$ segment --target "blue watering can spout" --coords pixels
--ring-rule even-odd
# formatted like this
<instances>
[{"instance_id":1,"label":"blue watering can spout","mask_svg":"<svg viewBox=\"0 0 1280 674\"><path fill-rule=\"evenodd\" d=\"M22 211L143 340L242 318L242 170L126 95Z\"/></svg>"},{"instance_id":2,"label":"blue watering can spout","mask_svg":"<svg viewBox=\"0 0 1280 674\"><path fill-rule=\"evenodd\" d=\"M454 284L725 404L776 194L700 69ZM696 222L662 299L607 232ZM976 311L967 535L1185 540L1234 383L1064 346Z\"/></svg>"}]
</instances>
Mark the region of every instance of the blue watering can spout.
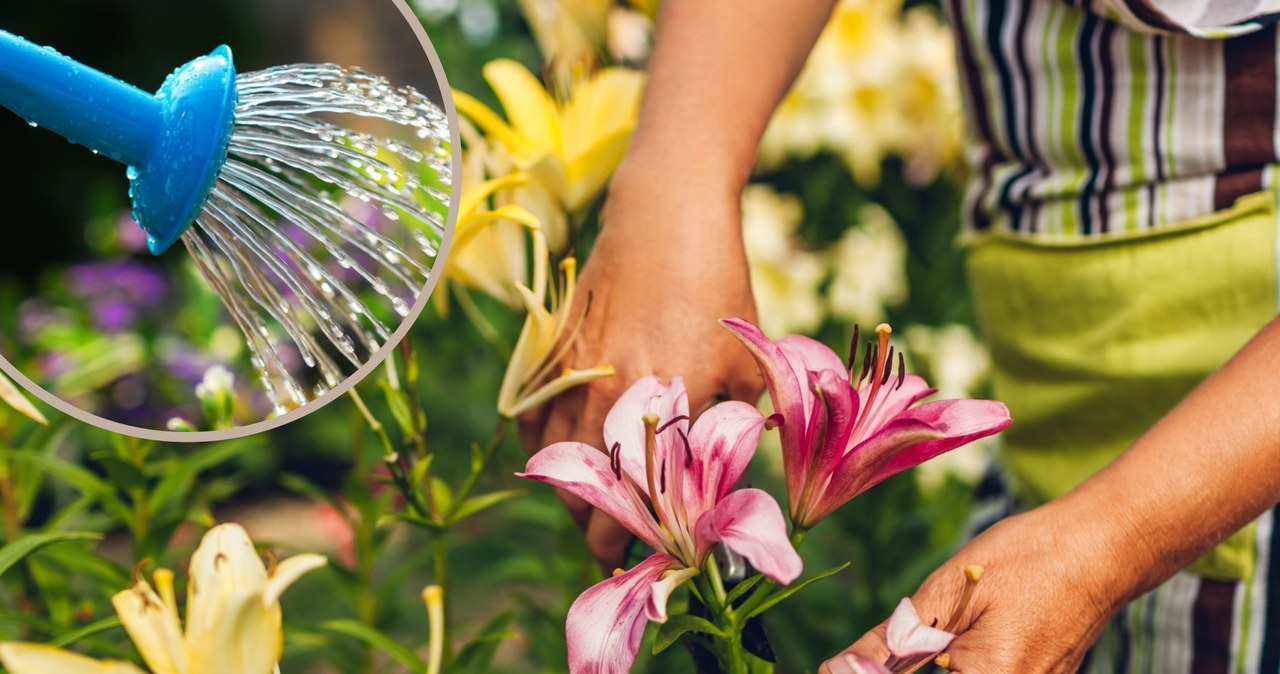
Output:
<instances>
[{"instance_id":1,"label":"blue watering can spout","mask_svg":"<svg viewBox=\"0 0 1280 674\"><path fill-rule=\"evenodd\" d=\"M225 161L232 130L236 97L235 72L230 49L224 45L174 71L154 96L47 48L0 30L0 104L35 125L42 126L128 166L135 219L147 233L149 250L156 255L168 249L199 215Z\"/></svg>"}]
</instances>

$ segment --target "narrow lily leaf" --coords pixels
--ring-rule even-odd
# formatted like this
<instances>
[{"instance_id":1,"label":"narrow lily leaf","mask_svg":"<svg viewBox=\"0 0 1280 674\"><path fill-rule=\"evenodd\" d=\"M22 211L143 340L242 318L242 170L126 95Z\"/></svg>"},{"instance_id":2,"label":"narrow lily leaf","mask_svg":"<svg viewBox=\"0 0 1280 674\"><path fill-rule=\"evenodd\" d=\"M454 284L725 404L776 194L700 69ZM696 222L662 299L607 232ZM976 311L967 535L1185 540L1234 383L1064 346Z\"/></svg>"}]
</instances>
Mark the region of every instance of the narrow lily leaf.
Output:
<instances>
[{"instance_id":1,"label":"narrow lily leaf","mask_svg":"<svg viewBox=\"0 0 1280 674\"><path fill-rule=\"evenodd\" d=\"M447 523L452 524L465 518L503 502L522 496L527 492L523 490L503 490L469 498L460 504Z\"/></svg>"},{"instance_id":2,"label":"narrow lily leaf","mask_svg":"<svg viewBox=\"0 0 1280 674\"><path fill-rule=\"evenodd\" d=\"M112 486L88 470L81 466L52 455L29 453L24 452L12 455L16 461L30 465L66 483L83 494L92 495L101 505L125 523L133 519L133 512L120 500Z\"/></svg>"},{"instance_id":3,"label":"narrow lily leaf","mask_svg":"<svg viewBox=\"0 0 1280 674\"><path fill-rule=\"evenodd\" d=\"M443 529L440 523L427 519L411 513L395 513L381 516L376 523L379 528L393 522L405 522L426 528L435 531Z\"/></svg>"},{"instance_id":4,"label":"narrow lily leaf","mask_svg":"<svg viewBox=\"0 0 1280 674\"><path fill-rule=\"evenodd\" d=\"M411 409L408 396L405 391L391 387L386 381L379 382L383 391L392 415L405 435L410 435L414 433L413 418L413 413Z\"/></svg>"},{"instance_id":5,"label":"narrow lily leaf","mask_svg":"<svg viewBox=\"0 0 1280 674\"><path fill-rule=\"evenodd\" d=\"M441 514L450 512L453 506L454 499L452 491L448 484L439 478L433 477L429 486L430 491L429 495L435 513Z\"/></svg>"},{"instance_id":6,"label":"narrow lily leaf","mask_svg":"<svg viewBox=\"0 0 1280 674\"><path fill-rule=\"evenodd\" d=\"M761 574L757 574L743 580L733 587L726 597L726 603L731 605L753 588L765 577Z\"/></svg>"},{"instance_id":7,"label":"narrow lily leaf","mask_svg":"<svg viewBox=\"0 0 1280 674\"><path fill-rule=\"evenodd\" d=\"M59 636L50 641L48 645L55 647L64 648L96 635L122 626L120 619L114 615L94 622L90 624Z\"/></svg>"},{"instance_id":8,"label":"narrow lily leaf","mask_svg":"<svg viewBox=\"0 0 1280 674\"><path fill-rule=\"evenodd\" d=\"M499 615L492 620L459 652L453 669L463 674L486 674L491 671L490 665L498 647L503 641L518 636L510 628L510 624L514 618L514 613L507 612Z\"/></svg>"},{"instance_id":9,"label":"narrow lily leaf","mask_svg":"<svg viewBox=\"0 0 1280 674\"><path fill-rule=\"evenodd\" d=\"M415 653L381 633L359 622L352 620L333 620L322 623L319 627L323 630L357 639L391 658L414 674L424 674L427 668L426 664Z\"/></svg>"},{"instance_id":10,"label":"narrow lily leaf","mask_svg":"<svg viewBox=\"0 0 1280 674\"><path fill-rule=\"evenodd\" d=\"M0 576L29 555L46 546L60 542L82 540L98 540L102 538L100 534L89 532L44 532L25 536L10 544L0 548Z\"/></svg>"},{"instance_id":11,"label":"narrow lily leaf","mask_svg":"<svg viewBox=\"0 0 1280 674\"><path fill-rule=\"evenodd\" d=\"M43 425L48 425L48 421L35 406L31 403L5 375L0 374L0 400L2 400L15 410L27 417Z\"/></svg>"},{"instance_id":12,"label":"narrow lily leaf","mask_svg":"<svg viewBox=\"0 0 1280 674\"><path fill-rule=\"evenodd\" d=\"M434 455L428 455L414 463L410 476L410 482L415 485L422 484L427 473L432 463Z\"/></svg>"},{"instance_id":13,"label":"narrow lily leaf","mask_svg":"<svg viewBox=\"0 0 1280 674\"><path fill-rule=\"evenodd\" d=\"M687 614L673 615L659 627L652 652L658 654L672 645L682 636L689 632L703 633L722 638L726 636L722 630L707 620L699 617Z\"/></svg>"},{"instance_id":14,"label":"narrow lily leaf","mask_svg":"<svg viewBox=\"0 0 1280 674\"><path fill-rule=\"evenodd\" d=\"M256 444L246 441L236 441L210 444L188 454L178 461L175 467L168 471L155 487L148 500L151 512L161 512L175 505L181 496L188 491L202 472L228 462Z\"/></svg>"},{"instance_id":15,"label":"narrow lily leaf","mask_svg":"<svg viewBox=\"0 0 1280 674\"><path fill-rule=\"evenodd\" d=\"M748 618L760 615L797 592L814 583L839 573L850 566L852 562L845 563L819 573L814 576L803 581L781 589L764 601L749 614Z\"/></svg>"}]
</instances>

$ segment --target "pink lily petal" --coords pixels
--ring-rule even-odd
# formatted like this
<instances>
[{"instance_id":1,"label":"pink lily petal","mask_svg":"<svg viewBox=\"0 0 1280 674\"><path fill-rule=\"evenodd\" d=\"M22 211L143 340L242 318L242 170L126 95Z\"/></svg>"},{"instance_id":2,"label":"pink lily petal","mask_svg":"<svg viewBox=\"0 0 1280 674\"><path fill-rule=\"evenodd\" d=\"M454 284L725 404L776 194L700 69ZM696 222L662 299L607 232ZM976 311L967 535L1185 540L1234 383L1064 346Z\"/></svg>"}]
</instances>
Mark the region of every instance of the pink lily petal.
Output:
<instances>
[{"instance_id":1,"label":"pink lily petal","mask_svg":"<svg viewBox=\"0 0 1280 674\"><path fill-rule=\"evenodd\" d=\"M566 631L570 674L626 674L630 672L642 639L646 623L646 611L655 585L667 570L679 564L675 559L664 554L654 554L629 571L603 581L590 588L576 599L568 612Z\"/></svg>"},{"instance_id":2,"label":"pink lily petal","mask_svg":"<svg viewBox=\"0 0 1280 674\"><path fill-rule=\"evenodd\" d=\"M646 414L656 414L663 424L681 416L689 417L687 394L681 377L673 377L669 385L665 385L655 376L648 376L637 381L628 388L614 405L606 417L604 428L605 452L610 453L616 444L619 448L622 468L641 488L642 492L648 495L647 475L645 465L645 432L643 418ZM677 429L687 434L689 427L687 419L675 423L656 437L655 461L659 464L669 455L683 456L683 444L679 438Z\"/></svg>"},{"instance_id":3,"label":"pink lily petal","mask_svg":"<svg viewBox=\"0 0 1280 674\"><path fill-rule=\"evenodd\" d=\"M809 373L811 388L821 391L821 405L814 416L821 418L822 426L821 434L815 438L818 454L815 465L811 465L811 470L817 475L828 475L845 455L847 444L859 411L859 397L857 391L849 385L844 372L826 370Z\"/></svg>"},{"instance_id":4,"label":"pink lily petal","mask_svg":"<svg viewBox=\"0 0 1280 674\"><path fill-rule=\"evenodd\" d=\"M886 642L891 654L903 660L910 660L937 653L947 648L955 637L952 633L923 624L917 611L909 598L903 598L892 614L887 625Z\"/></svg>"},{"instance_id":5,"label":"pink lily petal","mask_svg":"<svg viewBox=\"0 0 1280 674\"><path fill-rule=\"evenodd\" d=\"M749 351L757 363L770 395L775 412L782 415L784 421L779 430L783 447L784 470L788 483L788 491L793 511L802 486L799 481L808 471L808 431L812 394L807 389L807 379L798 376L794 366L782 348L766 337L757 326L738 318L720 320L721 325L731 332ZM800 361L804 359L804 354L812 352L813 360L823 360L817 341L809 344L798 339L791 342L792 357Z\"/></svg>"},{"instance_id":6,"label":"pink lily petal","mask_svg":"<svg viewBox=\"0 0 1280 674\"><path fill-rule=\"evenodd\" d=\"M756 407L742 402L731 401L718 404L702 414L694 424L688 438L692 454L685 477L684 499L686 510L692 519L709 510L732 490L754 455L766 419Z\"/></svg>"},{"instance_id":7,"label":"pink lily petal","mask_svg":"<svg viewBox=\"0 0 1280 674\"><path fill-rule=\"evenodd\" d=\"M828 662L827 671L840 674L892 674L891 670L881 663L853 653L844 653Z\"/></svg>"},{"instance_id":8,"label":"pink lily petal","mask_svg":"<svg viewBox=\"0 0 1280 674\"><path fill-rule=\"evenodd\" d=\"M898 473L972 441L1000 432L1012 422L1007 407L1001 402L985 400L947 400L926 404L904 413L901 418L914 418L928 424L945 437L912 445L899 452L875 472L868 484L868 488Z\"/></svg>"},{"instance_id":9,"label":"pink lily petal","mask_svg":"<svg viewBox=\"0 0 1280 674\"><path fill-rule=\"evenodd\" d=\"M788 584L800 575L803 565L800 557L792 546L787 535L786 522L776 501L763 490L747 488L732 492L698 520L695 534L699 549L708 549L721 541L730 549L743 556L761 573L783 584Z\"/></svg>"},{"instance_id":10,"label":"pink lily petal","mask_svg":"<svg viewBox=\"0 0 1280 674\"><path fill-rule=\"evenodd\" d=\"M518 476L540 481L564 489L603 511L654 549L663 549L660 539L654 530L647 506L633 495L630 489L618 479L610 466L610 459L602 452L584 443L562 442L544 448L529 459L524 473L517 473Z\"/></svg>"},{"instance_id":11,"label":"pink lily petal","mask_svg":"<svg viewBox=\"0 0 1280 674\"><path fill-rule=\"evenodd\" d=\"M874 429L883 425L897 416L922 399L935 393L936 389L929 386L924 379L916 375L907 375L901 388L896 388L896 380L892 380L886 385L887 391L881 393L882 401L878 403L871 417L866 424L866 428Z\"/></svg>"},{"instance_id":12,"label":"pink lily petal","mask_svg":"<svg viewBox=\"0 0 1280 674\"><path fill-rule=\"evenodd\" d=\"M866 489L871 478L899 452L912 445L945 437L931 425L921 420L909 418L899 418L889 423L845 455L830 473L830 479L825 485L819 484L814 486L820 493L807 504L807 512L796 519L799 524L811 526Z\"/></svg>"},{"instance_id":13,"label":"pink lily petal","mask_svg":"<svg viewBox=\"0 0 1280 674\"><path fill-rule=\"evenodd\" d=\"M664 623L668 620L667 605L670 597L676 589L698 573L696 568L681 568L679 569L668 569L663 575L661 579L651 585L652 592L646 607L646 616L651 622Z\"/></svg>"}]
</instances>

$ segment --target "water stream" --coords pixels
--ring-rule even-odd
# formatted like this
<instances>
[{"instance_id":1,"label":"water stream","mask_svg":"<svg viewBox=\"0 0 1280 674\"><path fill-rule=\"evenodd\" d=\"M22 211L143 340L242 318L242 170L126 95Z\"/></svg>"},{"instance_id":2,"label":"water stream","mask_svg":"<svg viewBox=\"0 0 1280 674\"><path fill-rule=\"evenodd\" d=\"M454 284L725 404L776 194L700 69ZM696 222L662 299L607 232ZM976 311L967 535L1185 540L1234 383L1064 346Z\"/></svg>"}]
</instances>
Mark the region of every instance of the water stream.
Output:
<instances>
[{"instance_id":1,"label":"water stream","mask_svg":"<svg viewBox=\"0 0 1280 674\"><path fill-rule=\"evenodd\" d=\"M298 407L335 386L370 359L386 343L422 293L442 241L452 179L448 121L444 113L423 94L363 71L325 64L281 66L237 77L238 99L228 156L202 214L181 238L201 272L241 330L275 415Z\"/></svg>"}]
</instances>

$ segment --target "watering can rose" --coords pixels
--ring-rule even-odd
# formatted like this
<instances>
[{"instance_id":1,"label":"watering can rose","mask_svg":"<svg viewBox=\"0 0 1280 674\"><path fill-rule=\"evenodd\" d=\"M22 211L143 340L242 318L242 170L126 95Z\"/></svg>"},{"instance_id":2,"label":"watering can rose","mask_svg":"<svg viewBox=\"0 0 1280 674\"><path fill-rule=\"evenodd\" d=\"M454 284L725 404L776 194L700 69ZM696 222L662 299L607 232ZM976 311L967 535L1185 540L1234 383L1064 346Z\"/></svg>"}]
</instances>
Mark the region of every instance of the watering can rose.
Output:
<instances>
[{"instance_id":1,"label":"watering can rose","mask_svg":"<svg viewBox=\"0 0 1280 674\"><path fill-rule=\"evenodd\" d=\"M682 379L676 376L668 386L652 375L636 382L618 400L604 421L605 452L577 441L556 443L532 456L522 476L564 488L615 519L657 552L629 571L621 572L587 590L573 604L566 619L570 674L615 674L629 672L639 647L646 621L666 622L668 597L682 584L700 572L718 543L747 558L763 575L785 584L800 576L802 561L788 540L786 522L776 501L759 489L733 489L754 455L766 418L752 405L730 401L711 408L690 426L687 395Z\"/></svg>"},{"instance_id":2,"label":"watering can rose","mask_svg":"<svg viewBox=\"0 0 1280 674\"><path fill-rule=\"evenodd\" d=\"M906 373L901 353L895 363L888 324L877 326L877 341L867 343L860 368L854 369L854 352L847 367L832 350L812 339L794 334L772 342L753 324L736 318L720 322L746 346L759 365L776 412L782 415L781 436L791 518L796 527L808 529L854 497L895 474L975 440L995 434L1012 423L1007 408L1001 402L986 400L947 400L915 404L936 392L920 377Z\"/></svg>"}]
</instances>

